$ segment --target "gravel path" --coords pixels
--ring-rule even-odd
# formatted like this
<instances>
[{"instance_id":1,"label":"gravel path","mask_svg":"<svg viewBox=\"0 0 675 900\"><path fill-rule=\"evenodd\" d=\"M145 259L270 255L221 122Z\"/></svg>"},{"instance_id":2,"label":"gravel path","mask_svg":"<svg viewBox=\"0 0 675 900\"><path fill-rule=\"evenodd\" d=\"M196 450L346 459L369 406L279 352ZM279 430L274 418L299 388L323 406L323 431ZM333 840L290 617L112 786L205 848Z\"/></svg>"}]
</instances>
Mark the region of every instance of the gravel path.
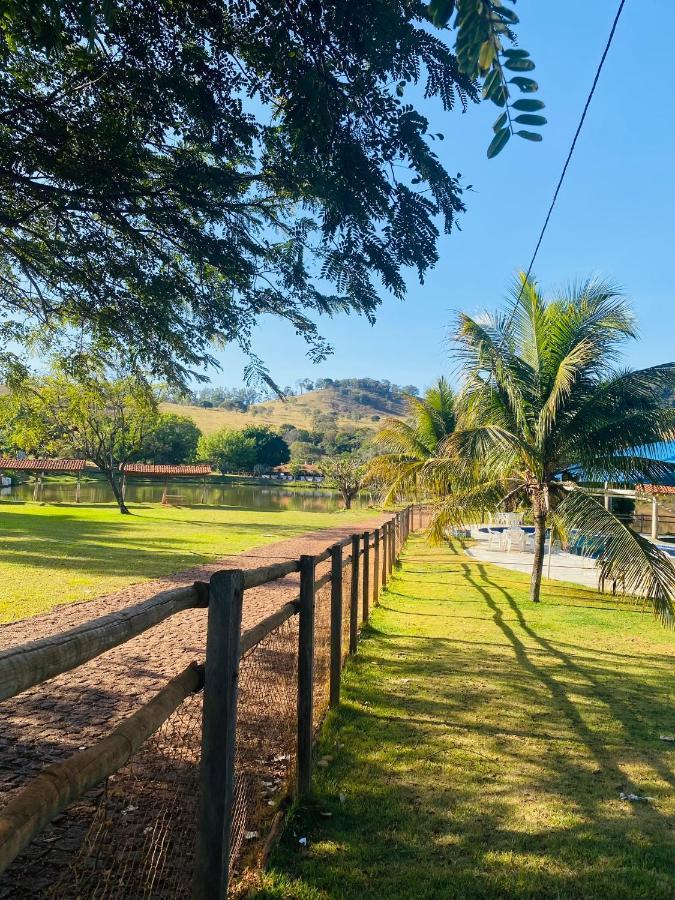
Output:
<instances>
[{"instance_id":1,"label":"gravel path","mask_svg":"<svg viewBox=\"0 0 675 900\"><path fill-rule=\"evenodd\" d=\"M192 609L175 616L139 636L80 667L0 704L0 801L4 803L32 775L44 767L95 741L147 699L192 660L203 661L206 633L206 610ZM87 602L64 605L42 615L0 627L0 650L56 633L146 599L161 590L209 578L214 571L231 566L251 568L271 562L297 558L304 553L319 553L331 544L356 531L375 528L391 516L383 514L363 521L307 534L257 548L160 579L136 584L116 593ZM243 627L247 629L298 594L298 575L294 575L245 593ZM25 894L6 879L19 864L19 860L0 881L0 897Z\"/></svg>"}]
</instances>

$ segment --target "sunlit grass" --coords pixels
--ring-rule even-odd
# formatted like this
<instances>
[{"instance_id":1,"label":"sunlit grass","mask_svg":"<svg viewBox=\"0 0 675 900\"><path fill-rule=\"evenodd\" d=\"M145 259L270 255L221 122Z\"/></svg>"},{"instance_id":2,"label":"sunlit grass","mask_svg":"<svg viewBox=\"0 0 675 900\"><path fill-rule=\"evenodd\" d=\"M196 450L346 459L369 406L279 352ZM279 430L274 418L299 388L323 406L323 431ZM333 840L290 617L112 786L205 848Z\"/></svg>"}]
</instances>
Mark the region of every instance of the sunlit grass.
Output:
<instances>
[{"instance_id":1,"label":"sunlit grass","mask_svg":"<svg viewBox=\"0 0 675 900\"><path fill-rule=\"evenodd\" d=\"M189 568L212 559L336 524L368 518L371 512L355 509L348 512L254 511L223 507L169 507L158 505L131 505L133 516L121 516L115 507L109 504L67 505L16 504L4 502L0 508L0 622L24 618L50 609L58 604L91 599L142 580L155 578Z\"/></svg>"},{"instance_id":2,"label":"sunlit grass","mask_svg":"<svg viewBox=\"0 0 675 900\"><path fill-rule=\"evenodd\" d=\"M675 895L675 801L674 746L659 739L675 730L673 658L675 637L647 614L586 589L555 583L545 586L539 607L527 601L527 577L444 549L430 548L415 536L372 621L358 656L346 669L341 709L330 716L322 734L319 755L333 757L327 768L316 768L314 802L294 811L257 898L505 898L669 898ZM619 799L621 790L654 799L634 804ZM300 847L300 837L308 837L308 849Z\"/></svg>"}]
</instances>

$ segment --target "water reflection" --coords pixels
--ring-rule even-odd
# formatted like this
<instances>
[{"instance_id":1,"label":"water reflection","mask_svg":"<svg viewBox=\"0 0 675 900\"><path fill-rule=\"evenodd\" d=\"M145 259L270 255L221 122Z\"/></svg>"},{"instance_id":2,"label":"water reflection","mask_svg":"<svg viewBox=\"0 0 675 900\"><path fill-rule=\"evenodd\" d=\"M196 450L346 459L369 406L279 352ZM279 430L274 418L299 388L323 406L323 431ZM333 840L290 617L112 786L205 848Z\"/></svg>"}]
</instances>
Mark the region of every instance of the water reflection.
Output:
<instances>
[{"instance_id":1,"label":"water reflection","mask_svg":"<svg viewBox=\"0 0 675 900\"><path fill-rule=\"evenodd\" d=\"M206 491L206 504L216 506L227 506L265 511L287 510L313 512L330 512L342 508L340 495L326 489L294 488L288 485L235 484L208 484ZM162 481L152 482L128 483L126 497L128 503L161 503L164 486ZM202 484L173 481L168 484L172 503L178 505L196 505L201 503L204 489ZM40 501L48 503L75 503L75 483L45 482L42 487ZM107 503L113 501L112 491L104 482L82 483L80 490L81 503ZM0 489L0 496L4 499L28 501L33 499L34 483L26 483ZM354 501L354 507L365 506L371 501L367 495Z\"/></svg>"}]
</instances>

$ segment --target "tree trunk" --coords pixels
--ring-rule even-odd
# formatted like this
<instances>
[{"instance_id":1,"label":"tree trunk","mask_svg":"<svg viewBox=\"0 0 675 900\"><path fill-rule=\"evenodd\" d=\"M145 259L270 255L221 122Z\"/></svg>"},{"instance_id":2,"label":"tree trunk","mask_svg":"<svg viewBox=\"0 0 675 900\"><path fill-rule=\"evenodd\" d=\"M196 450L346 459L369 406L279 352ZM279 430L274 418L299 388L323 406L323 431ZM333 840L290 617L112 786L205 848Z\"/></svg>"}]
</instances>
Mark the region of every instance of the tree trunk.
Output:
<instances>
[{"instance_id":1,"label":"tree trunk","mask_svg":"<svg viewBox=\"0 0 675 900\"><path fill-rule=\"evenodd\" d=\"M114 472L112 470L106 468L105 473L107 480L108 480L119 508L120 513L124 515L130 515L130 512L126 505L122 495L121 489L115 478Z\"/></svg>"},{"instance_id":2,"label":"tree trunk","mask_svg":"<svg viewBox=\"0 0 675 900\"><path fill-rule=\"evenodd\" d=\"M530 600L536 603L540 602L540 592L545 551L547 517L544 498L535 496L532 500L535 530L534 537L534 558L530 589Z\"/></svg>"},{"instance_id":3,"label":"tree trunk","mask_svg":"<svg viewBox=\"0 0 675 900\"><path fill-rule=\"evenodd\" d=\"M349 491L343 491L343 496L344 508L348 510L351 509L351 505L352 497Z\"/></svg>"}]
</instances>

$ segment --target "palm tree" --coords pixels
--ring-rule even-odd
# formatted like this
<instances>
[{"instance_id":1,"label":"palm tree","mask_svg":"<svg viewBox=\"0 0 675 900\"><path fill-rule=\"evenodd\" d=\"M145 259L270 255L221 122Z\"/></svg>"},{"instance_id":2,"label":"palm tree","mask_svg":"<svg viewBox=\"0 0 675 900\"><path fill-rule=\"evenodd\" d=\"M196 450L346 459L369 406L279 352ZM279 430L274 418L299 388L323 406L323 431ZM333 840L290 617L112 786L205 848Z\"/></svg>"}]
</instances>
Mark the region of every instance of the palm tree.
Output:
<instances>
[{"instance_id":1,"label":"palm tree","mask_svg":"<svg viewBox=\"0 0 675 900\"><path fill-rule=\"evenodd\" d=\"M636 371L614 369L620 343L636 336L634 320L626 300L608 283L590 280L572 287L565 295L546 301L535 283L521 275L513 290L517 300L512 312L473 318L460 314L456 333L457 353L465 379L458 403L460 422L436 464L439 474L452 475L455 491L439 505L432 530L438 537L450 523L475 520L478 510L513 498L530 505L535 527L535 549L529 598L539 602L547 525L554 524L564 533L577 528L587 536L589 550L599 557L604 576L623 575L628 591L651 598L660 617L672 622L675 591L675 567L656 546L618 520L594 498L588 485L596 482L653 483L674 468L653 458L656 444L675 438L675 410L663 406L663 394L675 384L675 362Z\"/></svg>"},{"instance_id":2,"label":"palm tree","mask_svg":"<svg viewBox=\"0 0 675 900\"><path fill-rule=\"evenodd\" d=\"M426 496L438 496L446 493L448 482L444 475L438 480L435 470L430 466L447 438L454 430L456 424L455 395L445 378L441 377L419 398L409 394L405 395L409 421L387 418L374 438L374 443L383 451L371 461L368 471L369 480L382 483L385 487L385 503L400 497L416 498L422 493Z\"/></svg>"}]
</instances>

